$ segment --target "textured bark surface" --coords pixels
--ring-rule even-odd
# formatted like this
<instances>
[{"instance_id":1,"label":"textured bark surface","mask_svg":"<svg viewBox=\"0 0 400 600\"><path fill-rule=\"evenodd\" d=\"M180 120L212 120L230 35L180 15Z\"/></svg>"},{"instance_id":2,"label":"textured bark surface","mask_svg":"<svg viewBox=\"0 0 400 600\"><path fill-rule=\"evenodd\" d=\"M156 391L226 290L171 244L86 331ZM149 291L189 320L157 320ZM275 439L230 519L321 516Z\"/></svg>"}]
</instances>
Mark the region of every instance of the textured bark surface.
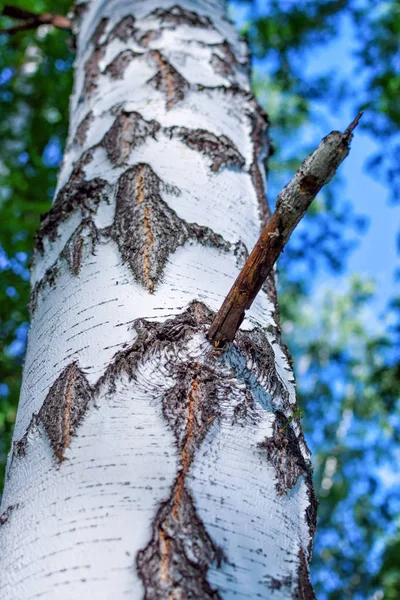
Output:
<instances>
[{"instance_id":1,"label":"textured bark surface","mask_svg":"<svg viewBox=\"0 0 400 600\"><path fill-rule=\"evenodd\" d=\"M308 600L314 598L308 574L316 514L310 458L298 421L288 421L296 408L295 385L287 353L281 341L273 276L259 294L234 341L224 353L217 352L206 338L210 323L258 237L262 220L268 215L263 164L269 153L268 122L249 89L249 52L225 16L223 1L108 0L80 2L75 13L77 56L69 138L53 206L40 223L32 269L31 325L20 401L0 519L0 598L15 600L41 598L67 600L89 598L203 599L262 598Z\"/></svg>"}]
</instances>

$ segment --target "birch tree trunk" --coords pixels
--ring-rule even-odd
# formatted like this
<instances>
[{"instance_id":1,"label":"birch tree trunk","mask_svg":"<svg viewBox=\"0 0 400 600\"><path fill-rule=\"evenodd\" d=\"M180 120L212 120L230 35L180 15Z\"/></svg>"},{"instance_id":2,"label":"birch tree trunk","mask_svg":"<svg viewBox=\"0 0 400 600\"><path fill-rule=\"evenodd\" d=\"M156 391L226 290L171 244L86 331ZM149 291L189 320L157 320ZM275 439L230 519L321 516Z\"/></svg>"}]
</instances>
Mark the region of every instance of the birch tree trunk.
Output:
<instances>
[{"instance_id":1,"label":"birch tree trunk","mask_svg":"<svg viewBox=\"0 0 400 600\"><path fill-rule=\"evenodd\" d=\"M0 522L0 600L57 599L157 599L314 598L308 574L316 511L309 454L299 423L291 418L296 407L295 386L289 359L280 335L274 283L271 279L255 301L234 341L224 352L216 351L206 338L207 329L258 236L262 220L268 216L262 163L268 155L267 119L250 92L248 51L225 16L224 0L92 0L76 6L77 56L69 138L54 203L38 231L32 269L31 325L13 446L9 459Z\"/></svg>"}]
</instances>

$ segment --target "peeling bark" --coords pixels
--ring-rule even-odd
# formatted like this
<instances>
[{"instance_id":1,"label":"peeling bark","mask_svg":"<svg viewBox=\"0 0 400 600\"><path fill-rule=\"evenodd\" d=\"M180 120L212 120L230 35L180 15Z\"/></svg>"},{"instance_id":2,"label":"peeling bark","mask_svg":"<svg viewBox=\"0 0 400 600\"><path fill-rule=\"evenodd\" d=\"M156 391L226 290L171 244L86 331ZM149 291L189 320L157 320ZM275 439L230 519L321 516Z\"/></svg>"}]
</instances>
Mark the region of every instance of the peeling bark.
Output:
<instances>
[{"instance_id":1,"label":"peeling bark","mask_svg":"<svg viewBox=\"0 0 400 600\"><path fill-rule=\"evenodd\" d=\"M308 575L316 513L310 457L299 423L294 419L286 426L296 408L295 384L290 361L280 335L274 279L270 278L243 322L234 342L221 354L205 337L215 314L258 237L266 202L262 164L270 152L267 118L250 92L247 48L227 20L223 0L192 0L77 2L74 12L77 53L69 137L53 206L41 221L32 262L31 324L21 394L0 519L0 596L12 600L27 596L63 600L86 598L206 599L259 598L308 600L314 598ZM301 187L310 191L314 181L303 179Z\"/></svg>"}]
</instances>

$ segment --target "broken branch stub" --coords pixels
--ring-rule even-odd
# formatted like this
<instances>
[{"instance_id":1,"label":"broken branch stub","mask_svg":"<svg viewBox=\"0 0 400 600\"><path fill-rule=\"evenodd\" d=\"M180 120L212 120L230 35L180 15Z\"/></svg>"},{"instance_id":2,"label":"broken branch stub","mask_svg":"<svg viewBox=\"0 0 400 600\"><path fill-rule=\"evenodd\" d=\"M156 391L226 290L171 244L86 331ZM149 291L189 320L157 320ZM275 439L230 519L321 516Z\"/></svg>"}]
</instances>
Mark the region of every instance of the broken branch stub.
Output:
<instances>
[{"instance_id":1,"label":"broken branch stub","mask_svg":"<svg viewBox=\"0 0 400 600\"><path fill-rule=\"evenodd\" d=\"M353 132L363 114L360 112L344 132L333 131L322 140L316 150L305 159L291 181L283 189L278 195L276 209L263 230L255 246L218 312L215 317L207 335L215 347L223 347L225 343L233 341L235 335L243 320L246 311L251 305L299 221L302 219L311 203L321 188L331 180L339 166L348 154Z\"/></svg>"}]
</instances>

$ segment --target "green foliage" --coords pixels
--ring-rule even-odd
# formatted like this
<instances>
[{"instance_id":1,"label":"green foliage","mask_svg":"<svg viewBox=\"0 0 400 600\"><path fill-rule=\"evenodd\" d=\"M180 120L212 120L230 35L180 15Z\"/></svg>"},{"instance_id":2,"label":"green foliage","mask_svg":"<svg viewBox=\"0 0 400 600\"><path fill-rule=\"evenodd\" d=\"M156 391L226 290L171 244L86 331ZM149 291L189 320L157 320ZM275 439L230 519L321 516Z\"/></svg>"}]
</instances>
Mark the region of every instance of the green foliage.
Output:
<instances>
[{"instance_id":1,"label":"green foliage","mask_svg":"<svg viewBox=\"0 0 400 600\"><path fill-rule=\"evenodd\" d=\"M318 598L368 598L375 584L387 581L373 576L373 554L387 532L391 532L399 510L392 498L394 490L381 485L398 460L400 428L400 380L399 365L391 360L393 341L388 333L371 332L367 327L372 314L368 306L374 290L372 285L355 276L350 281L349 289L340 294L335 294L329 289L311 305L307 297L300 303L292 296L281 294L281 304L287 313L284 324L297 367L299 387L299 402L305 409L304 423L308 440L314 450L315 481L320 502L314 552L314 574Z\"/></svg>"}]
</instances>

